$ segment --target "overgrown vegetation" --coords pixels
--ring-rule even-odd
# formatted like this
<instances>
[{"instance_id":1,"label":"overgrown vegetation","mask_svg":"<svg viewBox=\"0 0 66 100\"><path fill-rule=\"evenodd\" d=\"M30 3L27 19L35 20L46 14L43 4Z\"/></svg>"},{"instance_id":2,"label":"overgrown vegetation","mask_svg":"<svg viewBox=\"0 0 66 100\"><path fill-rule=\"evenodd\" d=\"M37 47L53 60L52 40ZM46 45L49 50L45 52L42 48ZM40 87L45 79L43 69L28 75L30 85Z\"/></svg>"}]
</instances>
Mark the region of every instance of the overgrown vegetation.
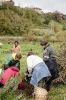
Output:
<instances>
[{"instance_id":1,"label":"overgrown vegetation","mask_svg":"<svg viewBox=\"0 0 66 100\"><path fill-rule=\"evenodd\" d=\"M48 37L54 36L54 37L56 41L56 34L61 33L63 34L66 29L66 23L64 19L63 18L63 14L59 13L61 12L56 11L52 13L40 14L37 12L32 8L27 8L29 7L23 8L22 8L18 6L14 6L14 2L12 0L10 1L2 2L2 5L0 5L0 35L8 35L15 36L13 35L18 36L16 35L21 36L22 36L31 32L32 33L36 36L36 35L39 36L39 35L41 36L45 35L45 37L48 33L50 36Z\"/></svg>"},{"instance_id":2,"label":"overgrown vegetation","mask_svg":"<svg viewBox=\"0 0 66 100\"><path fill-rule=\"evenodd\" d=\"M66 84L66 44L64 42L61 47L57 52L57 60L59 72L59 78L53 81L56 83L59 83L57 82L61 83Z\"/></svg>"}]
</instances>

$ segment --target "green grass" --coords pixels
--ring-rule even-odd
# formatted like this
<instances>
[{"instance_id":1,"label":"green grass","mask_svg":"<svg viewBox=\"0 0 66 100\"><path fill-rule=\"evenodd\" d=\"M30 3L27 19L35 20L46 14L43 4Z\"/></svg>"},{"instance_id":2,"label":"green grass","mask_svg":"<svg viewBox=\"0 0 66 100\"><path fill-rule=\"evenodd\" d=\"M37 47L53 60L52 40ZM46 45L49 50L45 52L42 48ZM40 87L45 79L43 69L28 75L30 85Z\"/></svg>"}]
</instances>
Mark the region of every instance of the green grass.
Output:
<instances>
[{"instance_id":1,"label":"green grass","mask_svg":"<svg viewBox=\"0 0 66 100\"><path fill-rule=\"evenodd\" d=\"M22 42L20 43L22 54L22 59L20 60L21 64L21 70L20 71L22 79L24 79L24 72L27 66L26 65L26 60L27 54L30 49L34 49L33 50L36 54L37 55L41 57L42 57L43 50L42 49L39 42ZM51 88L48 95L49 95L49 100L66 100L66 85L60 84L53 85L52 83ZM4 52L0 52L0 68L1 67L3 63L5 58L11 53L7 52L9 53ZM13 44L11 44L3 43L3 45L1 49L0 47L0 51L2 50L3 51L10 51L10 50L13 46ZM55 48L57 50L61 47L59 46L63 43L59 43L58 42L54 43L51 43ZM26 99L24 100L33 100L30 96L25 98L28 98ZM10 97L9 98L10 100Z\"/></svg>"},{"instance_id":2,"label":"green grass","mask_svg":"<svg viewBox=\"0 0 66 100\"><path fill-rule=\"evenodd\" d=\"M51 88L49 92L49 100L64 100L64 98L66 98L66 85L60 84L54 84L56 85L51 85ZM65 100L66 100L66 99L65 99Z\"/></svg>"}]
</instances>

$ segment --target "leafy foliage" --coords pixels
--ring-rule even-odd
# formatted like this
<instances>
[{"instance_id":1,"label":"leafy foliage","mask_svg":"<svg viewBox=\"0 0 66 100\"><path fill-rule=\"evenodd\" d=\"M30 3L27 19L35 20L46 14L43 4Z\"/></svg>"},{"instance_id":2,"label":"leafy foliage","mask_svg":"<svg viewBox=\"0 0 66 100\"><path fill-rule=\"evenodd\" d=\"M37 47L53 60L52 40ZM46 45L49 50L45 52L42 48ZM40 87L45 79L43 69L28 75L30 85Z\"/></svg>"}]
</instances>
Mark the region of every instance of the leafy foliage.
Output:
<instances>
[{"instance_id":1,"label":"leafy foliage","mask_svg":"<svg viewBox=\"0 0 66 100\"><path fill-rule=\"evenodd\" d=\"M14 35L18 36L17 35L21 36L26 33L32 29L33 30L34 28L43 29L45 28L46 29L50 28L51 26L49 23L53 20L54 22L58 22L61 26L62 24L62 28L59 29L63 31L66 29L66 25L65 20L61 19L60 14L61 16L61 13L57 11L53 12L54 13L40 14L37 12L32 8L27 8L29 7L25 8L22 8L18 6L14 6L14 2L11 0L9 1L3 2L1 6L0 4L0 16L1 14L0 19L0 34L3 35Z\"/></svg>"},{"instance_id":2,"label":"leafy foliage","mask_svg":"<svg viewBox=\"0 0 66 100\"><path fill-rule=\"evenodd\" d=\"M63 43L60 48L57 52L57 61L59 73L59 77L53 81L55 82L53 83L61 83L66 84L66 44L64 43Z\"/></svg>"}]
</instances>

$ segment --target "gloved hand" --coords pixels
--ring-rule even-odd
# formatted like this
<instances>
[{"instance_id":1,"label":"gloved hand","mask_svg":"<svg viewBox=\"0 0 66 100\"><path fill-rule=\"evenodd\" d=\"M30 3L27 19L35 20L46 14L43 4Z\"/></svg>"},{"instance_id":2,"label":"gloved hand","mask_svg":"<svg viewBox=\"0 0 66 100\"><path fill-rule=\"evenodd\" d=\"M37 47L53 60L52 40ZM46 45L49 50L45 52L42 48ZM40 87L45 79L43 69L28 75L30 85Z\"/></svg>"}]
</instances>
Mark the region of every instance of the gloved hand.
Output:
<instances>
[{"instance_id":1,"label":"gloved hand","mask_svg":"<svg viewBox=\"0 0 66 100\"><path fill-rule=\"evenodd\" d=\"M25 80L28 81L29 81L32 75L32 74L29 73L27 69L24 74L25 76Z\"/></svg>"}]
</instances>

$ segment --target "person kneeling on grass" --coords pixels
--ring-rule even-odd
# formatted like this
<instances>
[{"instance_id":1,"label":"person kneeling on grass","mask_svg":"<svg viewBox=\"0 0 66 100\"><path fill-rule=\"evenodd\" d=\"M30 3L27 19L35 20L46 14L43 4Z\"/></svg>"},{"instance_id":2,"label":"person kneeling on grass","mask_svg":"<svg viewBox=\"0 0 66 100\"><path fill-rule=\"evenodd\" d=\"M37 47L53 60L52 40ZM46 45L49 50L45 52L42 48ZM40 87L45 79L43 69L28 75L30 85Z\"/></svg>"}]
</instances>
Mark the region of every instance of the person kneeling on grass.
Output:
<instances>
[{"instance_id":1,"label":"person kneeling on grass","mask_svg":"<svg viewBox=\"0 0 66 100\"><path fill-rule=\"evenodd\" d=\"M47 83L48 82L50 81L51 77L51 76L50 72L48 68L44 62L43 59L38 56L34 55L35 54L31 51L30 51L27 56L27 68L29 73L32 74L30 81L30 84L34 85L32 86L37 86L42 87L42 81L45 81L45 85L47 85L45 88L46 88L48 92L50 89L50 84L48 87Z\"/></svg>"},{"instance_id":2,"label":"person kneeling on grass","mask_svg":"<svg viewBox=\"0 0 66 100\"><path fill-rule=\"evenodd\" d=\"M20 71L20 61L19 61L21 58L22 57L20 53L16 53L18 54L12 54L8 56L8 59L7 57L4 63L4 72L2 73L2 77L0 81L0 87L4 86L5 84L8 80L10 78L17 75L17 73L20 78L19 69ZM21 81L18 86L19 88L23 88L23 83Z\"/></svg>"},{"instance_id":3,"label":"person kneeling on grass","mask_svg":"<svg viewBox=\"0 0 66 100\"><path fill-rule=\"evenodd\" d=\"M12 53L14 54L10 54L5 60L3 66L4 70L5 70L12 66L16 66L20 71L20 60L22 56L21 53Z\"/></svg>"}]
</instances>

